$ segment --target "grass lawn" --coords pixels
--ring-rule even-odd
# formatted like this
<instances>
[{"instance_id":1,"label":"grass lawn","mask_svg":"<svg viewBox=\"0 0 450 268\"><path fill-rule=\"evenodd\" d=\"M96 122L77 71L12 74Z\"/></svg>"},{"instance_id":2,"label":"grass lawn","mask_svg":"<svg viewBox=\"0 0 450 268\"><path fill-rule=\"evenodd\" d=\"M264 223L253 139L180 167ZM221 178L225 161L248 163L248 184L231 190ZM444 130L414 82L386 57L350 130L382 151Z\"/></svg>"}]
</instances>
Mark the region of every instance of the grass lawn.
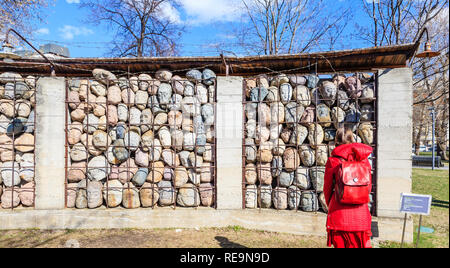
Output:
<instances>
[{"instance_id":1,"label":"grass lawn","mask_svg":"<svg viewBox=\"0 0 450 268\"><path fill-rule=\"evenodd\" d=\"M422 226L432 228L434 229L434 233L429 234L421 232L420 239L418 247L423 248L449 248L449 175L448 170L441 170L419 169L413 168L413 177L412 192L419 194L427 194L432 195L433 199L432 201L431 212L429 216L422 216ZM405 247L415 247L416 243L417 235L416 229L418 228L419 220L419 215L413 215L415 233L414 234L414 244L405 245ZM381 244L382 247L399 247L400 243L394 243L390 242Z\"/></svg>"},{"instance_id":2,"label":"grass lawn","mask_svg":"<svg viewBox=\"0 0 450 268\"><path fill-rule=\"evenodd\" d=\"M263 247L274 248L292 247L297 248L326 248L326 237L305 236L259 231L247 230L237 226L225 228L205 228L188 230L184 229L163 229L141 230L132 229L110 230L59 230L55 231L39 230L16 230L0 231L0 248L19 247L31 248L36 247L65 247L72 241L76 241L80 247L114 247L185 248L194 247L207 248L224 247L231 248L242 247L259 248ZM433 234L421 233L419 247L436 248L449 248L449 175L447 170L413 169L413 193L424 194L431 194L433 198L430 216L423 216L422 226L435 229ZM381 242L379 247L396 248L400 247L400 243L386 242ZM417 229L419 217L414 215L414 229ZM415 243L404 245L406 247L415 247ZM417 231L413 237L416 241Z\"/></svg>"},{"instance_id":3,"label":"grass lawn","mask_svg":"<svg viewBox=\"0 0 450 268\"><path fill-rule=\"evenodd\" d=\"M59 230L55 231L25 230L0 231L0 248L12 247L17 248L44 248L49 247L54 248L63 247L75 240L80 247L95 248L135 248L139 247L152 248L240 248L248 247L255 248L322 248L326 247L326 237L302 236L260 231L247 230L237 226L233 226L226 228L208 228L196 230L178 229L163 229L141 230L132 229L110 230Z\"/></svg>"}]
</instances>

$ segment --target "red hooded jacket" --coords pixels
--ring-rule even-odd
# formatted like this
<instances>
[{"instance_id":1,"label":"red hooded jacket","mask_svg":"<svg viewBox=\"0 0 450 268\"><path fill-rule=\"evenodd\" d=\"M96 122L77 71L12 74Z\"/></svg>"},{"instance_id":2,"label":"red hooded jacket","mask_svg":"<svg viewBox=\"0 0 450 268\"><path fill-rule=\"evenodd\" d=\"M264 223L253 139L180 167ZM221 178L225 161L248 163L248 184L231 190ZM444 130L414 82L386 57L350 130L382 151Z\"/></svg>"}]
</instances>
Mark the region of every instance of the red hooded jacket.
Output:
<instances>
[{"instance_id":1,"label":"red hooded jacket","mask_svg":"<svg viewBox=\"0 0 450 268\"><path fill-rule=\"evenodd\" d=\"M324 195L328 208L327 224L326 225L328 230L336 230L353 232L354 231L370 231L371 227L371 217L368 204L356 205L349 205L339 203L334 196L334 185L333 181L341 160L335 156L341 157L349 161L362 161L364 165L369 165L368 157L372 152L372 147L359 143L355 143L351 144L340 145L333 150L331 155L328 159L326 166L324 181Z\"/></svg>"}]
</instances>

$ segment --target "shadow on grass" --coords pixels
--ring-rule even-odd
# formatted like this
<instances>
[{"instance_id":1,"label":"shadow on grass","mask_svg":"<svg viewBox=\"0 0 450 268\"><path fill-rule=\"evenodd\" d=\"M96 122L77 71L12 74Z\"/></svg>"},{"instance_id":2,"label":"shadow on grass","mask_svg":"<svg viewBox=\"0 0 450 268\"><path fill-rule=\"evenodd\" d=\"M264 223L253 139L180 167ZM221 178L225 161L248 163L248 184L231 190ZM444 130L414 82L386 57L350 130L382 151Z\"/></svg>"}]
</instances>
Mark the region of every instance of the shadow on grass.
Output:
<instances>
[{"instance_id":1,"label":"shadow on grass","mask_svg":"<svg viewBox=\"0 0 450 268\"><path fill-rule=\"evenodd\" d=\"M1 247L10 248L36 248L41 246L48 247L48 244L53 241L61 239L67 235L68 233L67 231L61 234L53 236L43 241L34 241L39 235L32 231L25 231L26 233L25 235L19 238L15 237L8 238L4 239L1 234L0 237L0 243Z\"/></svg>"},{"instance_id":2,"label":"shadow on grass","mask_svg":"<svg viewBox=\"0 0 450 268\"><path fill-rule=\"evenodd\" d=\"M447 208L448 210L449 206L449 201L438 200L433 198L432 200L432 204L430 204L434 207L438 207Z\"/></svg>"},{"instance_id":3,"label":"shadow on grass","mask_svg":"<svg viewBox=\"0 0 450 268\"><path fill-rule=\"evenodd\" d=\"M215 239L218 241L221 248L248 248L240 244L229 241L228 238L220 236L216 236Z\"/></svg>"}]
</instances>

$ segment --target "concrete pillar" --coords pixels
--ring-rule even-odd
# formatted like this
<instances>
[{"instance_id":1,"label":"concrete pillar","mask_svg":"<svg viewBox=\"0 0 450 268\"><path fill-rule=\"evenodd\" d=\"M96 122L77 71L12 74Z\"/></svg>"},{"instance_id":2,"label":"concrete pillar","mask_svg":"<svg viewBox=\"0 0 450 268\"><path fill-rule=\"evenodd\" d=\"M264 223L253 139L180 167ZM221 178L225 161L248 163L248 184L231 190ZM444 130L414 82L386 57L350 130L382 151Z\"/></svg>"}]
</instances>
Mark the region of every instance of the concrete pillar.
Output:
<instances>
[{"instance_id":1,"label":"concrete pillar","mask_svg":"<svg viewBox=\"0 0 450 268\"><path fill-rule=\"evenodd\" d=\"M46 77L40 78L37 82L36 106L35 147L35 157L36 161L35 165L36 171L35 178L36 184L35 209L63 209L65 206L65 78Z\"/></svg>"},{"instance_id":2,"label":"concrete pillar","mask_svg":"<svg viewBox=\"0 0 450 268\"><path fill-rule=\"evenodd\" d=\"M412 185L412 160L411 156L412 144L412 102L413 96L412 73L411 68L399 68L395 69L379 70L378 89L378 112L377 135L378 154L377 155L377 215L380 217L390 217L401 218L405 216L399 212L400 204L400 196L402 192L410 193Z\"/></svg>"},{"instance_id":3,"label":"concrete pillar","mask_svg":"<svg viewBox=\"0 0 450 268\"><path fill-rule=\"evenodd\" d=\"M243 77L227 77L217 77L217 113L216 117L217 145L217 209L242 209L242 136L243 127L242 114L243 110L242 103L242 97Z\"/></svg>"}]
</instances>

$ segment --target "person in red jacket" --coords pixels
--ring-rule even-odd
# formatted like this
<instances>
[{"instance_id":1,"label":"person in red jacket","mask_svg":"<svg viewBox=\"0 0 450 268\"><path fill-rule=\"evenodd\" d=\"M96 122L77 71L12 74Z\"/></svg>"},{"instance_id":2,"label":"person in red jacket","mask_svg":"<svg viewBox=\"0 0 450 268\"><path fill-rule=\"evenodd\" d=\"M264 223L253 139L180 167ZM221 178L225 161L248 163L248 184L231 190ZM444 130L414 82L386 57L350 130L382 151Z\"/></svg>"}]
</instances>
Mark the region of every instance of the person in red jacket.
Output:
<instances>
[{"instance_id":1,"label":"person in red jacket","mask_svg":"<svg viewBox=\"0 0 450 268\"><path fill-rule=\"evenodd\" d=\"M324 195L328 208L328 212L326 225L327 231L327 246L337 248L371 248L370 237L372 236L371 229L371 215L369 209L368 204L354 205L341 204L334 196L334 178L340 163L340 157L349 161L362 161L364 165L370 165L368 157L372 152L372 147L359 143L355 143L352 130L340 128L336 134L336 148L332 151L331 155L328 159L326 166L324 181Z\"/></svg>"}]
</instances>

